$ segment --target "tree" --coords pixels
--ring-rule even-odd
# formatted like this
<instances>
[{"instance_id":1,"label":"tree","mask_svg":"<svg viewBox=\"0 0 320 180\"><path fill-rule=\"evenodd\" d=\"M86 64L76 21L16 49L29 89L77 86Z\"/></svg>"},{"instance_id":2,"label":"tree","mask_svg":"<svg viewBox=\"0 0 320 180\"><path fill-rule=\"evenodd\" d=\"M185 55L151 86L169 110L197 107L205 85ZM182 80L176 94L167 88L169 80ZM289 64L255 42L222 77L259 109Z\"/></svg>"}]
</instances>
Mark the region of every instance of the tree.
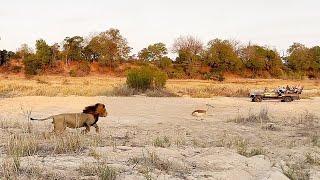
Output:
<instances>
[{"instance_id":1,"label":"tree","mask_svg":"<svg viewBox=\"0 0 320 180\"><path fill-rule=\"evenodd\" d=\"M241 59L246 67L251 70L256 74L256 73L260 73L263 71L268 72L270 76L271 75L275 77L280 77L282 73L283 65L281 58L279 54L276 50L269 49L268 47L264 47L256 45L250 45L249 43L249 45L242 49L241 55Z\"/></svg>"},{"instance_id":2,"label":"tree","mask_svg":"<svg viewBox=\"0 0 320 180\"><path fill-rule=\"evenodd\" d=\"M277 50L272 50L267 48L265 49L266 53L265 58L266 63L266 67L268 71L276 68L283 68L283 63L280 56L279 52L275 51Z\"/></svg>"},{"instance_id":3,"label":"tree","mask_svg":"<svg viewBox=\"0 0 320 180\"><path fill-rule=\"evenodd\" d=\"M8 54L9 58L16 58L17 55L15 55L17 54L12 51L8 51Z\"/></svg>"},{"instance_id":4,"label":"tree","mask_svg":"<svg viewBox=\"0 0 320 180\"><path fill-rule=\"evenodd\" d=\"M177 53L178 53L177 62L177 63L184 64L191 64L195 62L199 59L199 55L200 53L203 49L203 43L199 40L191 36L182 36L176 39L175 40L172 48L172 52Z\"/></svg>"},{"instance_id":5,"label":"tree","mask_svg":"<svg viewBox=\"0 0 320 180\"><path fill-rule=\"evenodd\" d=\"M203 60L210 66L214 69L220 71L225 71L223 70L229 71L238 70L242 67L242 63L236 52L233 45L227 40L213 39L215 40L211 40L208 44L208 49L205 50L203 54Z\"/></svg>"},{"instance_id":6,"label":"tree","mask_svg":"<svg viewBox=\"0 0 320 180\"><path fill-rule=\"evenodd\" d=\"M82 59L83 41L84 41L83 37L79 36L75 36L73 37L67 37L64 39L64 43L63 45L64 49L64 53L65 57L66 65L69 65L71 60L80 60Z\"/></svg>"},{"instance_id":7,"label":"tree","mask_svg":"<svg viewBox=\"0 0 320 180\"><path fill-rule=\"evenodd\" d=\"M265 61L263 53L262 54L263 48L257 45L248 45L248 46L244 48L242 54L241 58L246 67L254 72L263 70L266 66L266 61Z\"/></svg>"},{"instance_id":8,"label":"tree","mask_svg":"<svg viewBox=\"0 0 320 180\"><path fill-rule=\"evenodd\" d=\"M187 52L192 56L197 55L202 51L203 47L203 43L198 39L194 37L190 36L182 36L176 39L175 40L172 48L172 52L176 53Z\"/></svg>"},{"instance_id":9,"label":"tree","mask_svg":"<svg viewBox=\"0 0 320 180\"><path fill-rule=\"evenodd\" d=\"M155 43L157 44L150 45L146 48L142 49L138 54L139 59L144 61L151 62L149 61L156 63L159 67L160 65L160 61L166 54L167 56L168 51L165 44L160 42L161 43Z\"/></svg>"},{"instance_id":10,"label":"tree","mask_svg":"<svg viewBox=\"0 0 320 180\"><path fill-rule=\"evenodd\" d=\"M201 66L201 61L200 53L202 52L203 48L203 43L198 39L194 37L190 36L181 36L175 40L172 48L172 52L177 53L178 53L178 57L177 57L175 62L181 66L189 77L196 77L198 72L199 66Z\"/></svg>"},{"instance_id":11,"label":"tree","mask_svg":"<svg viewBox=\"0 0 320 180\"><path fill-rule=\"evenodd\" d=\"M166 56L160 59L160 66L159 67L163 70L167 72L171 67L172 69L172 60L168 57Z\"/></svg>"},{"instance_id":12,"label":"tree","mask_svg":"<svg viewBox=\"0 0 320 180\"><path fill-rule=\"evenodd\" d=\"M309 48L305 47L303 44L297 43L292 44L287 51L289 54L289 55L286 62L289 68L296 71L302 71L310 69L312 64L312 56L310 55Z\"/></svg>"},{"instance_id":13,"label":"tree","mask_svg":"<svg viewBox=\"0 0 320 180\"><path fill-rule=\"evenodd\" d=\"M36 41L36 52L37 58L41 63L44 66L50 64L52 64L52 52L51 47L44 41L46 40L40 39Z\"/></svg>"},{"instance_id":14,"label":"tree","mask_svg":"<svg viewBox=\"0 0 320 180\"><path fill-rule=\"evenodd\" d=\"M9 61L9 55L7 51L6 50L2 50L2 52L0 49L0 66L4 65L5 64Z\"/></svg>"},{"instance_id":15,"label":"tree","mask_svg":"<svg viewBox=\"0 0 320 180\"><path fill-rule=\"evenodd\" d=\"M88 46L85 46L82 52L82 54L85 61L86 59L86 61L91 63L92 62L98 60L98 54L93 51L90 46L91 45L86 45Z\"/></svg>"},{"instance_id":16,"label":"tree","mask_svg":"<svg viewBox=\"0 0 320 180\"><path fill-rule=\"evenodd\" d=\"M29 76L30 75L37 75L42 69L42 65L40 60L39 60L37 55L36 54L33 54L26 56L23 60L25 72L25 75Z\"/></svg>"},{"instance_id":17,"label":"tree","mask_svg":"<svg viewBox=\"0 0 320 180\"><path fill-rule=\"evenodd\" d=\"M314 46L316 47L312 47L309 51L311 58L311 67L309 67L313 70L320 70L320 47L318 46Z\"/></svg>"},{"instance_id":18,"label":"tree","mask_svg":"<svg viewBox=\"0 0 320 180\"><path fill-rule=\"evenodd\" d=\"M52 58L52 63L55 63L59 58L60 60L60 52L59 48L60 50L60 45L58 43L54 43L50 48L51 48L52 56L51 60Z\"/></svg>"},{"instance_id":19,"label":"tree","mask_svg":"<svg viewBox=\"0 0 320 180\"><path fill-rule=\"evenodd\" d=\"M16 53L19 58L23 59L27 56L33 53L32 49L26 44L22 44L20 48L19 47Z\"/></svg>"},{"instance_id":20,"label":"tree","mask_svg":"<svg viewBox=\"0 0 320 180\"><path fill-rule=\"evenodd\" d=\"M109 66L110 68L116 66L120 63L127 59L132 48L128 46L128 43L126 39L121 35L119 30L112 28L108 30L97 35L93 37L89 43L89 47L97 58L100 64Z\"/></svg>"}]
</instances>

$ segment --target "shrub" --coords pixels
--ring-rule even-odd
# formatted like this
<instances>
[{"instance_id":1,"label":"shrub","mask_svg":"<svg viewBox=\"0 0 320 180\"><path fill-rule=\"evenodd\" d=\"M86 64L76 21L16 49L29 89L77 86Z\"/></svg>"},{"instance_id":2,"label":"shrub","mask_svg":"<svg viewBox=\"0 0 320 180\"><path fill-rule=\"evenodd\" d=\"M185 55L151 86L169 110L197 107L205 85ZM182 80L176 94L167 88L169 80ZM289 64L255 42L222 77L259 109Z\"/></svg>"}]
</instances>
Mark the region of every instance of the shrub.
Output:
<instances>
[{"instance_id":1,"label":"shrub","mask_svg":"<svg viewBox=\"0 0 320 180\"><path fill-rule=\"evenodd\" d=\"M98 177L102 180L115 180L117 176L117 170L108 166L104 164L99 164L97 167L95 164L95 166L88 164L84 164L80 166L78 170L82 175L87 176L91 176L98 175Z\"/></svg>"},{"instance_id":2,"label":"shrub","mask_svg":"<svg viewBox=\"0 0 320 180\"><path fill-rule=\"evenodd\" d=\"M168 72L168 74L169 78L173 78L178 79L184 78L186 75L182 67L177 66L173 66L175 67L170 71L172 72Z\"/></svg>"},{"instance_id":3,"label":"shrub","mask_svg":"<svg viewBox=\"0 0 320 180\"><path fill-rule=\"evenodd\" d=\"M56 75L64 73L64 69L63 68L60 64L61 63L58 62L54 63L48 66L48 70L47 72L51 74L58 74Z\"/></svg>"},{"instance_id":4,"label":"shrub","mask_svg":"<svg viewBox=\"0 0 320 180\"><path fill-rule=\"evenodd\" d=\"M156 89L160 89L164 88L168 77L166 73L161 71L155 71L154 76L154 85Z\"/></svg>"},{"instance_id":5,"label":"shrub","mask_svg":"<svg viewBox=\"0 0 320 180\"><path fill-rule=\"evenodd\" d=\"M153 144L155 147L161 147L163 148L170 147L171 143L169 137L165 136L161 137L156 137L158 138L154 139Z\"/></svg>"},{"instance_id":6,"label":"shrub","mask_svg":"<svg viewBox=\"0 0 320 180\"><path fill-rule=\"evenodd\" d=\"M224 74L221 72L218 73L211 76L211 77L213 80L221 82L225 80Z\"/></svg>"},{"instance_id":7,"label":"shrub","mask_svg":"<svg viewBox=\"0 0 320 180\"><path fill-rule=\"evenodd\" d=\"M133 88L135 89L144 91L151 88L152 87L155 89L160 89L164 87L166 83L167 77L166 73L163 72L159 70L149 67L142 67L140 68L135 68L128 71L127 76L127 80L126 82L129 88Z\"/></svg>"},{"instance_id":8,"label":"shrub","mask_svg":"<svg viewBox=\"0 0 320 180\"><path fill-rule=\"evenodd\" d=\"M146 67L140 67L142 68L137 68L129 70L127 75L127 79L126 84L127 82L128 87L141 90L146 90L150 88L152 84L153 78L153 73L151 69Z\"/></svg>"},{"instance_id":9,"label":"shrub","mask_svg":"<svg viewBox=\"0 0 320 180\"><path fill-rule=\"evenodd\" d=\"M164 70L169 69L171 66L172 68L172 60L170 58L166 57L162 58L160 60L160 68Z\"/></svg>"},{"instance_id":10,"label":"shrub","mask_svg":"<svg viewBox=\"0 0 320 180\"><path fill-rule=\"evenodd\" d=\"M127 88L129 87L126 85L118 85L114 87L110 94L110 95L115 96L130 96L136 94L135 90L131 88Z\"/></svg>"},{"instance_id":11,"label":"shrub","mask_svg":"<svg viewBox=\"0 0 320 180\"><path fill-rule=\"evenodd\" d=\"M270 75L271 73L272 77L277 78L283 78L284 77L284 73L282 69L280 68L272 68L270 71Z\"/></svg>"},{"instance_id":12,"label":"shrub","mask_svg":"<svg viewBox=\"0 0 320 180\"><path fill-rule=\"evenodd\" d=\"M16 73L17 73L21 72L22 68L21 66L20 66L15 65L11 66L11 72Z\"/></svg>"},{"instance_id":13,"label":"shrub","mask_svg":"<svg viewBox=\"0 0 320 180\"><path fill-rule=\"evenodd\" d=\"M42 70L42 66L41 62L37 59L36 55L30 55L26 57L23 61L23 62L25 66L25 75L36 75Z\"/></svg>"},{"instance_id":14,"label":"shrub","mask_svg":"<svg viewBox=\"0 0 320 180\"><path fill-rule=\"evenodd\" d=\"M70 70L69 75L73 77L80 77L85 76L89 74L91 70L90 67L87 62L82 62L78 64L74 69Z\"/></svg>"},{"instance_id":15,"label":"shrub","mask_svg":"<svg viewBox=\"0 0 320 180\"><path fill-rule=\"evenodd\" d=\"M43 78L38 77L34 79L38 82L36 83L43 84L50 84L50 82Z\"/></svg>"},{"instance_id":16,"label":"shrub","mask_svg":"<svg viewBox=\"0 0 320 180\"><path fill-rule=\"evenodd\" d=\"M71 77L76 77L77 76L77 72L75 70L71 70L70 69L69 74Z\"/></svg>"}]
</instances>

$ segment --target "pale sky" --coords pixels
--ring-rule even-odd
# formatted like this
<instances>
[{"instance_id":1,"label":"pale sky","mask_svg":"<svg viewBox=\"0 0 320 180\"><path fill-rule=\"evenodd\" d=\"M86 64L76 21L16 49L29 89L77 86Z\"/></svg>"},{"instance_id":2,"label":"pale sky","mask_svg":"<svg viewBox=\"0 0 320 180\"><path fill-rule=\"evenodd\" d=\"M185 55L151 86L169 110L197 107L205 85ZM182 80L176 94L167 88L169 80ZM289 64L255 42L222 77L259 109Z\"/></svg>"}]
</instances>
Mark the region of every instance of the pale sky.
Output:
<instances>
[{"instance_id":1,"label":"pale sky","mask_svg":"<svg viewBox=\"0 0 320 180\"><path fill-rule=\"evenodd\" d=\"M246 44L250 41L257 44L273 47L279 50L285 50L294 42L299 42L308 46L320 45L320 1L316 0L202 0L94 0L87 1L83 0L0 0L0 49L5 49L15 51L21 44L26 43L34 48L35 41L43 37L50 45L56 42L61 43L65 37L77 35L87 37L93 33L105 31L110 28L118 28L123 36L128 40L130 46L133 47L132 54L153 43L164 42L170 50L173 40L181 35L192 35L202 40L205 44L210 40L217 38L224 39L236 39Z\"/></svg>"}]
</instances>

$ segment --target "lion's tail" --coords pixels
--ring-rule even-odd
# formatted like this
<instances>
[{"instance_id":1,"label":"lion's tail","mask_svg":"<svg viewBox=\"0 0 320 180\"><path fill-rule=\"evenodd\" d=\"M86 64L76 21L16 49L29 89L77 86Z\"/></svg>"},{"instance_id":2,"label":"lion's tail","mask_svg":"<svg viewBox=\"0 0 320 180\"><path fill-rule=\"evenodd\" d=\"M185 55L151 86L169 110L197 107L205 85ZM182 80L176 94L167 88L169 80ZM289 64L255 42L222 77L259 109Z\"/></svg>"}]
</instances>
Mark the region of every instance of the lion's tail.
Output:
<instances>
[{"instance_id":1,"label":"lion's tail","mask_svg":"<svg viewBox=\"0 0 320 180\"><path fill-rule=\"evenodd\" d=\"M49 117L41 119L31 118L29 119L31 120L35 120L42 121L50 119L52 119L52 116Z\"/></svg>"}]
</instances>

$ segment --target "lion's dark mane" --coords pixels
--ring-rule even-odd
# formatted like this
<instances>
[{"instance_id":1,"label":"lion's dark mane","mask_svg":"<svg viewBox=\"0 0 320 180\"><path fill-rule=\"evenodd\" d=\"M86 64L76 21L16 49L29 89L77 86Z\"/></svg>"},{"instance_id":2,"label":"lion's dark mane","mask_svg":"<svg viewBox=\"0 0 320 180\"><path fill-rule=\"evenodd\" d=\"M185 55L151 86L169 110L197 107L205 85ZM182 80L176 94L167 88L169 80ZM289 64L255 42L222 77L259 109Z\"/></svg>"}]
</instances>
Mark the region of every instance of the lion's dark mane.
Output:
<instances>
[{"instance_id":1,"label":"lion's dark mane","mask_svg":"<svg viewBox=\"0 0 320 180\"><path fill-rule=\"evenodd\" d=\"M92 126L98 122L99 118L99 113L97 111L97 107L101 104L99 103L96 104L91 106L84 107L86 108L83 110L83 113L88 114L92 114L94 116L95 120L95 122L90 126Z\"/></svg>"}]
</instances>

